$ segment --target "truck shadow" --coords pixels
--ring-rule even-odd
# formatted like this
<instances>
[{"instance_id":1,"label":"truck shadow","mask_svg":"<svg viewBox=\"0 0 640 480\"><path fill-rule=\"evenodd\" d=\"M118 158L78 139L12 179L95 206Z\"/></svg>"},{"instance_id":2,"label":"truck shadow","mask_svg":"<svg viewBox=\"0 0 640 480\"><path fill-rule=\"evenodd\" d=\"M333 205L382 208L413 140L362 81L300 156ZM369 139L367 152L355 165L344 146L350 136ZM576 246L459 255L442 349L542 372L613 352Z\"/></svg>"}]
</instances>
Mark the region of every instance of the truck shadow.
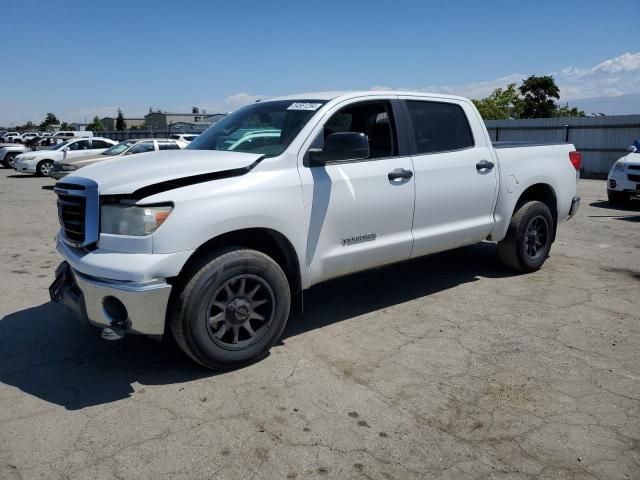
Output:
<instances>
[{"instance_id":1,"label":"truck shadow","mask_svg":"<svg viewBox=\"0 0 640 480\"><path fill-rule=\"evenodd\" d=\"M218 375L195 364L169 342L162 343L133 335L117 342L106 342L100 339L96 330L75 320L62 306L50 302L7 315L0 320L0 381L46 401L74 410L124 399L134 394L133 383L145 385L163 385L187 382ZM297 335L379 309L425 296L485 277L502 277L512 275L498 264L495 246L485 243L404 263L340 278L312 288L305 297L305 310L303 318L292 320L285 331L283 339Z\"/></svg>"},{"instance_id":2,"label":"truck shadow","mask_svg":"<svg viewBox=\"0 0 640 480\"><path fill-rule=\"evenodd\" d=\"M602 200L591 202L588 206L610 210L627 211L636 211L640 210L640 200L633 199L629 201L627 205L623 206L619 206L613 207L610 205L608 201Z\"/></svg>"},{"instance_id":3,"label":"truck shadow","mask_svg":"<svg viewBox=\"0 0 640 480\"><path fill-rule=\"evenodd\" d=\"M500 264L495 243L480 243L475 245L363 272L332 280L313 287L305 293L303 318L290 322L284 332L283 339L391 306L419 298L463 284L475 281L480 277L499 278L515 275Z\"/></svg>"}]
</instances>

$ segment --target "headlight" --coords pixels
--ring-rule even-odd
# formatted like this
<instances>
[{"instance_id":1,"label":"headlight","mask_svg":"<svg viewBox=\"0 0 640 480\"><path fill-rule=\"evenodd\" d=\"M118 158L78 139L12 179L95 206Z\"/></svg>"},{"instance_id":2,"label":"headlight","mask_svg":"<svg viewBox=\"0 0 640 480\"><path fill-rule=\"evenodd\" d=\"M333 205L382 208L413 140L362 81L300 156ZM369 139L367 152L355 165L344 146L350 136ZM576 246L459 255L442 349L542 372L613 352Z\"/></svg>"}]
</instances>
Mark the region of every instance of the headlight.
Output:
<instances>
[{"instance_id":1,"label":"headlight","mask_svg":"<svg viewBox=\"0 0 640 480\"><path fill-rule=\"evenodd\" d=\"M618 161L614 164L613 169L614 170L623 170L625 166L624 162Z\"/></svg>"},{"instance_id":2,"label":"headlight","mask_svg":"<svg viewBox=\"0 0 640 480\"><path fill-rule=\"evenodd\" d=\"M111 234L137 236L144 236L153 233L168 217L174 207L168 205L154 206L141 206L117 204L109 204L101 206L101 232Z\"/></svg>"},{"instance_id":3,"label":"headlight","mask_svg":"<svg viewBox=\"0 0 640 480\"><path fill-rule=\"evenodd\" d=\"M65 171L72 171L77 170L77 167L73 165L62 165L62 170Z\"/></svg>"},{"instance_id":4,"label":"headlight","mask_svg":"<svg viewBox=\"0 0 640 480\"><path fill-rule=\"evenodd\" d=\"M35 155L25 156L18 155L20 156L15 157L20 160L32 160L36 158Z\"/></svg>"}]
</instances>

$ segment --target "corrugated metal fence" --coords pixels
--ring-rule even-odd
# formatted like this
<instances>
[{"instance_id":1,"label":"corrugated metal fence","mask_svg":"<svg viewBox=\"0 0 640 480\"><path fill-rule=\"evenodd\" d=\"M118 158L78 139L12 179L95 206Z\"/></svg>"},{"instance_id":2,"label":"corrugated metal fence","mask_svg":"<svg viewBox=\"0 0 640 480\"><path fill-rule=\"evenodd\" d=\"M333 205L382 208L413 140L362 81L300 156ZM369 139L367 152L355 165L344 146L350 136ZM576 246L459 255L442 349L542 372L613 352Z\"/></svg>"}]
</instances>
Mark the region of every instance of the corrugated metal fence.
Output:
<instances>
[{"instance_id":1,"label":"corrugated metal fence","mask_svg":"<svg viewBox=\"0 0 640 480\"><path fill-rule=\"evenodd\" d=\"M616 160L627 153L627 147L632 144L635 139L640 138L640 115L625 115L623 116L586 117L509 120L490 120L485 122L493 141L517 141L543 143L548 142L566 142L574 144L579 151L583 152L583 173L599 175L606 174Z\"/></svg>"}]
</instances>

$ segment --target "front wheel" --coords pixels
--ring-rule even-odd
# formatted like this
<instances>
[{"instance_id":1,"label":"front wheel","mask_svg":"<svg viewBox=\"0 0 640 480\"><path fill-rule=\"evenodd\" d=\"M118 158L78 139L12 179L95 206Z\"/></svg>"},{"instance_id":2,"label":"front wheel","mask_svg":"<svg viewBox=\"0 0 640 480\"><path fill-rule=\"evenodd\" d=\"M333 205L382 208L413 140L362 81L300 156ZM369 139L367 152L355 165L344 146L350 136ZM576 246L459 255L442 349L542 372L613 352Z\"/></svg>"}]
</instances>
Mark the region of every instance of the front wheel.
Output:
<instances>
[{"instance_id":1,"label":"front wheel","mask_svg":"<svg viewBox=\"0 0 640 480\"><path fill-rule=\"evenodd\" d=\"M7 153L4 159L3 163L6 168L8 168L13 169L15 165L15 158L17 154L18 153Z\"/></svg>"},{"instance_id":2,"label":"front wheel","mask_svg":"<svg viewBox=\"0 0 640 480\"><path fill-rule=\"evenodd\" d=\"M532 272L537 270L542 266L549 254L555 231L553 218L549 209L544 203L537 201L531 201L522 205L515 213L510 222L506 237L498 243L498 253L502 262L510 268L523 272Z\"/></svg>"},{"instance_id":3,"label":"front wheel","mask_svg":"<svg viewBox=\"0 0 640 480\"><path fill-rule=\"evenodd\" d=\"M182 287L172 300L168 321L172 333L181 349L197 362L211 369L225 369L241 367L264 357L281 335L288 319L291 301L290 290L286 275L275 261L263 253L250 249L232 248L212 254L198 262L187 274Z\"/></svg>"},{"instance_id":4,"label":"front wheel","mask_svg":"<svg viewBox=\"0 0 640 480\"><path fill-rule=\"evenodd\" d=\"M39 162L36 168L36 175L39 176L50 176L53 166L53 161L49 160L44 160L40 162Z\"/></svg>"}]
</instances>

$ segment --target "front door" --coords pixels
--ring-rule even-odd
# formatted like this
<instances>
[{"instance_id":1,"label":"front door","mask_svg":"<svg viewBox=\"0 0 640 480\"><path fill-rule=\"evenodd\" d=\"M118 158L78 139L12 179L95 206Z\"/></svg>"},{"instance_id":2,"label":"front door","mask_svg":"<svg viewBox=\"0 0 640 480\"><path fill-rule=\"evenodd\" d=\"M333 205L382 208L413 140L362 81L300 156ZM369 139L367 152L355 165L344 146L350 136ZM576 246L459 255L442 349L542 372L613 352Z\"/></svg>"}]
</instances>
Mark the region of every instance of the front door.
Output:
<instances>
[{"instance_id":1,"label":"front door","mask_svg":"<svg viewBox=\"0 0 640 480\"><path fill-rule=\"evenodd\" d=\"M412 248L411 228L413 216L414 192L412 159L399 146L395 121L398 105L394 108L390 99L352 102L341 107L328 116L314 136L313 148L321 148L327 136L337 132L362 132L369 138L370 156L367 160L340 161L319 167L300 166L304 191L305 203L309 220L306 265L310 272L310 284L360 270L408 259Z\"/></svg>"}]
</instances>

